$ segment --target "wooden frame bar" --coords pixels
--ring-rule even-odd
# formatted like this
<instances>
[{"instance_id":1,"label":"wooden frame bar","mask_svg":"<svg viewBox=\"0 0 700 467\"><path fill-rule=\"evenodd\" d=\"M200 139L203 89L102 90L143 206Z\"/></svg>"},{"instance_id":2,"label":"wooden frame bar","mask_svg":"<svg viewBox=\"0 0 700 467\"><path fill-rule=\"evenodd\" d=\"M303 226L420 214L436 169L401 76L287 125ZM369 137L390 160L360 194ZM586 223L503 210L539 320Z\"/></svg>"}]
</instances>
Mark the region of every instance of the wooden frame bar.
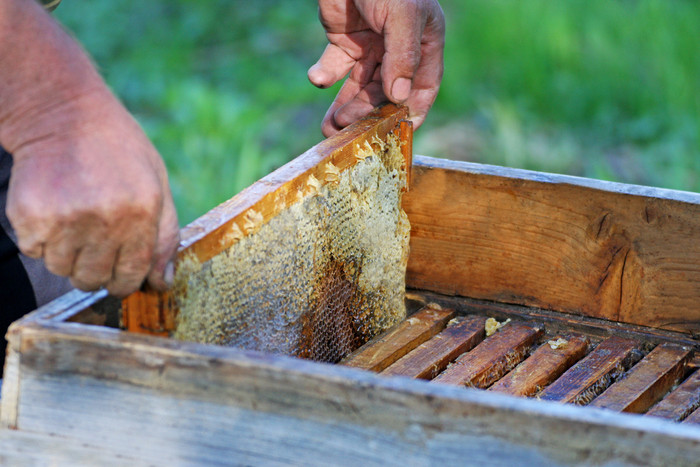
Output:
<instances>
[{"instance_id":1,"label":"wooden frame bar","mask_svg":"<svg viewBox=\"0 0 700 467\"><path fill-rule=\"evenodd\" d=\"M668 396L658 404L651 409L646 415L661 417L676 421L680 421L687 417L692 412L700 407L700 372L697 370L691 375Z\"/></svg>"},{"instance_id":2,"label":"wooden frame bar","mask_svg":"<svg viewBox=\"0 0 700 467\"><path fill-rule=\"evenodd\" d=\"M661 399L678 381L685 371L685 366L690 357L690 351L679 346L660 345L632 368L623 380L612 385L592 402L591 406L627 412L642 413Z\"/></svg>"},{"instance_id":3,"label":"wooden frame bar","mask_svg":"<svg viewBox=\"0 0 700 467\"><path fill-rule=\"evenodd\" d=\"M433 339L424 343L397 361L381 373L386 376L401 376L424 379L432 379L463 353L470 350L484 339L485 333L484 327L485 318L477 316L472 316L450 325Z\"/></svg>"},{"instance_id":4,"label":"wooden frame bar","mask_svg":"<svg viewBox=\"0 0 700 467\"><path fill-rule=\"evenodd\" d=\"M454 315L454 311L437 309L427 307L400 323L383 335L368 343L358 351L340 363L344 365L376 372L381 372L417 347L437 334L444 329L448 322Z\"/></svg>"},{"instance_id":5,"label":"wooden frame bar","mask_svg":"<svg viewBox=\"0 0 700 467\"><path fill-rule=\"evenodd\" d=\"M637 345L635 341L620 338L614 336L604 341L582 360L568 370L556 381L542 391L539 395L540 399L584 405L589 403L622 375Z\"/></svg>"},{"instance_id":6,"label":"wooden frame bar","mask_svg":"<svg viewBox=\"0 0 700 467\"><path fill-rule=\"evenodd\" d=\"M574 336L567 339L567 343L558 348L546 342L536 350L521 364L492 386L488 390L514 395L525 396L531 396L555 380L572 365L584 356L588 345L588 340L581 336Z\"/></svg>"},{"instance_id":7,"label":"wooden frame bar","mask_svg":"<svg viewBox=\"0 0 700 467\"><path fill-rule=\"evenodd\" d=\"M507 373L525 358L530 348L542 333L541 329L518 323L509 323L496 333L483 341L470 352L457 359L453 364L431 381L440 384L462 385L469 387L486 388Z\"/></svg>"}]
</instances>

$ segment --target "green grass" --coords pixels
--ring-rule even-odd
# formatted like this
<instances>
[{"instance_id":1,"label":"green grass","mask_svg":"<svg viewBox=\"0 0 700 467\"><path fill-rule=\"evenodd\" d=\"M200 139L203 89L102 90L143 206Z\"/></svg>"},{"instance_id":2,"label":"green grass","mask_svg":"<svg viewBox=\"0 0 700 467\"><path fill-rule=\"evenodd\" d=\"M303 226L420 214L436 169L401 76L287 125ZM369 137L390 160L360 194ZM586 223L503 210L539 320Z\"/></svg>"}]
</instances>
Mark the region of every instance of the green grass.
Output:
<instances>
[{"instance_id":1,"label":"green grass","mask_svg":"<svg viewBox=\"0 0 700 467\"><path fill-rule=\"evenodd\" d=\"M583 1L513 0L472 0L468 2L443 2L449 20L445 80L429 126L435 127L459 121L476 135L477 141L464 157L519 167L556 171L692 190L700 190L699 169L700 96L697 92L700 74L700 55L696 46L700 41L700 3L681 0L587 0Z\"/></svg>"},{"instance_id":2,"label":"green grass","mask_svg":"<svg viewBox=\"0 0 700 467\"><path fill-rule=\"evenodd\" d=\"M425 126L416 134L416 150L424 154L689 190L700 191L700 52L700 4L690 0L443 0L448 30L445 76L440 96ZM165 158L181 222L188 222L322 139L318 125L335 92L315 90L306 80L306 71L322 51L326 40L317 21L315 1L154 0L150 1L65 0L55 14L84 44L117 94L134 113Z\"/></svg>"}]
</instances>

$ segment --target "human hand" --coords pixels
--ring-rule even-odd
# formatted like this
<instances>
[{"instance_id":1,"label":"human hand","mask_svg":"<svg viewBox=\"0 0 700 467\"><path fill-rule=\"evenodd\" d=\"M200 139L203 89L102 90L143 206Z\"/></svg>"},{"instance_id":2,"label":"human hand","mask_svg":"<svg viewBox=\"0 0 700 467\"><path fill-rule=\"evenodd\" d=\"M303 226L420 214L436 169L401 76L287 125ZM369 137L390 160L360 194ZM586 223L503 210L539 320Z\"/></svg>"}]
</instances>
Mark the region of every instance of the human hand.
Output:
<instances>
[{"instance_id":1,"label":"human hand","mask_svg":"<svg viewBox=\"0 0 700 467\"><path fill-rule=\"evenodd\" d=\"M56 275L69 276L73 285L84 290L94 290L104 285L113 296L124 296L138 289L144 280L159 291L168 287L164 278L166 266L174 255L178 244L179 228L163 162L139 126L111 93L106 88L89 92L61 105L56 105L32 123L33 138L18 146L9 148L13 152L14 162L8 195L7 214L16 232L20 250L29 257L43 257L47 268Z\"/></svg>"},{"instance_id":2,"label":"human hand","mask_svg":"<svg viewBox=\"0 0 700 467\"><path fill-rule=\"evenodd\" d=\"M375 106L387 100L407 105L415 128L422 124L437 95L443 72L443 57L445 26L444 16L437 0L319 0L319 16L330 42L318 62L309 69L308 78L316 87L327 88L350 73L326 114L322 124L323 135L329 136L367 114Z\"/></svg>"},{"instance_id":3,"label":"human hand","mask_svg":"<svg viewBox=\"0 0 700 467\"><path fill-rule=\"evenodd\" d=\"M113 295L123 296L139 288L145 278L158 291L166 289L166 266L174 256L178 243L179 228L163 161L136 122L109 90L82 49L34 0L1 0L0 5L0 42L18 46L0 48L0 144L13 155L14 161L7 200L6 213L15 230L20 250L29 257L42 258L50 272L69 277L76 287L90 291L103 286Z\"/></svg>"}]
</instances>

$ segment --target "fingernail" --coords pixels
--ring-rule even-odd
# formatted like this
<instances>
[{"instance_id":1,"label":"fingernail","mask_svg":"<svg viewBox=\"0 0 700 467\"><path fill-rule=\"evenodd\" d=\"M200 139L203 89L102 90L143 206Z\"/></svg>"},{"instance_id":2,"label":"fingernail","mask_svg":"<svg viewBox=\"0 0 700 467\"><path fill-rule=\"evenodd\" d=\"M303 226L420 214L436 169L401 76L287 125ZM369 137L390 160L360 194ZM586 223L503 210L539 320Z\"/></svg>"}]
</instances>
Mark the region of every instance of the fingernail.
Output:
<instances>
[{"instance_id":1,"label":"fingernail","mask_svg":"<svg viewBox=\"0 0 700 467\"><path fill-rule=\"evenodd\" d=\"M392 87L392 95L396 102L400 102L405 101L409 97L412 85L411 79L400 77L395 80Z\"/></svg>"},{"instance_id":2,"label":"fingernail","mask_svg":"<svg viewBox=\"0 0 700 467\"><path fill-rule=\"evenodd\" d=\"M164 275L163 278L168 287L170 287L173 285L174 277L174 263L171 261L166 264L164 271Z\"/></svg>"},{"instance_id":3,"label":"fingernail","mask_svg":"<svg viewBox=\"0 0 700 467\"><path fill-rule=\"evenodd\" d=\"M307 71L307 76L310 82L315 86L319 88L324 89L328 87L328 84L325 83L325 77L323 71L319 64L315 64Z\"/></svg>"}]
</instances>

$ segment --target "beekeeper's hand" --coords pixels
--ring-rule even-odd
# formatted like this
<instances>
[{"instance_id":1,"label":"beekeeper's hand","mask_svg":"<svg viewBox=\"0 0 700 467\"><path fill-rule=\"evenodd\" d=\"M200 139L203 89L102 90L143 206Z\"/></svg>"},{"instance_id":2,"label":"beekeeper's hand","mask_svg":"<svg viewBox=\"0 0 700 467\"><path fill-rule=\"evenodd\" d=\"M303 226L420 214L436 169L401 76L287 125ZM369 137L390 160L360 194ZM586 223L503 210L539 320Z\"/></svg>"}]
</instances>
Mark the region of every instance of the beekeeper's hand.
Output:
<instances>
[{"instance_id":1,"label":"beekeeper's hand","mask_svg":"<svg viewBox=\"0 0 700 467\"><path fill-rule=\"evenodd\" d=\"M325 116L322 125L323 135L329 136L365 115L375 106L387 100L408 105L415 129L422 124L437 95L442 77L445 28L444 15L437 0L319 0L319 15L329 42L319 61L308 70L309 79L317 87L326 88L349 75Z\"/></svg>"},{"instance_id":2,"label":"beekeeper's hand","mask_svg":"<svg viewBox=\"0 0 700 467\"><path fill-rule=\"evenodd\" d=\"M165 266L174 255L178 242L178 224L163 161L137 123L108 89L82 50L34 0L1 0L0 5L0 42L14 45L0 48L0 144L13 154L14 161L8 195L7 214L16 232L20 250L32 258L42 257L51 273L69 277L76 287L90 291L104 285L113 295L123 296L137 289L145 279L156 288L165 289Z\"/></svg>"}]
</instances>

